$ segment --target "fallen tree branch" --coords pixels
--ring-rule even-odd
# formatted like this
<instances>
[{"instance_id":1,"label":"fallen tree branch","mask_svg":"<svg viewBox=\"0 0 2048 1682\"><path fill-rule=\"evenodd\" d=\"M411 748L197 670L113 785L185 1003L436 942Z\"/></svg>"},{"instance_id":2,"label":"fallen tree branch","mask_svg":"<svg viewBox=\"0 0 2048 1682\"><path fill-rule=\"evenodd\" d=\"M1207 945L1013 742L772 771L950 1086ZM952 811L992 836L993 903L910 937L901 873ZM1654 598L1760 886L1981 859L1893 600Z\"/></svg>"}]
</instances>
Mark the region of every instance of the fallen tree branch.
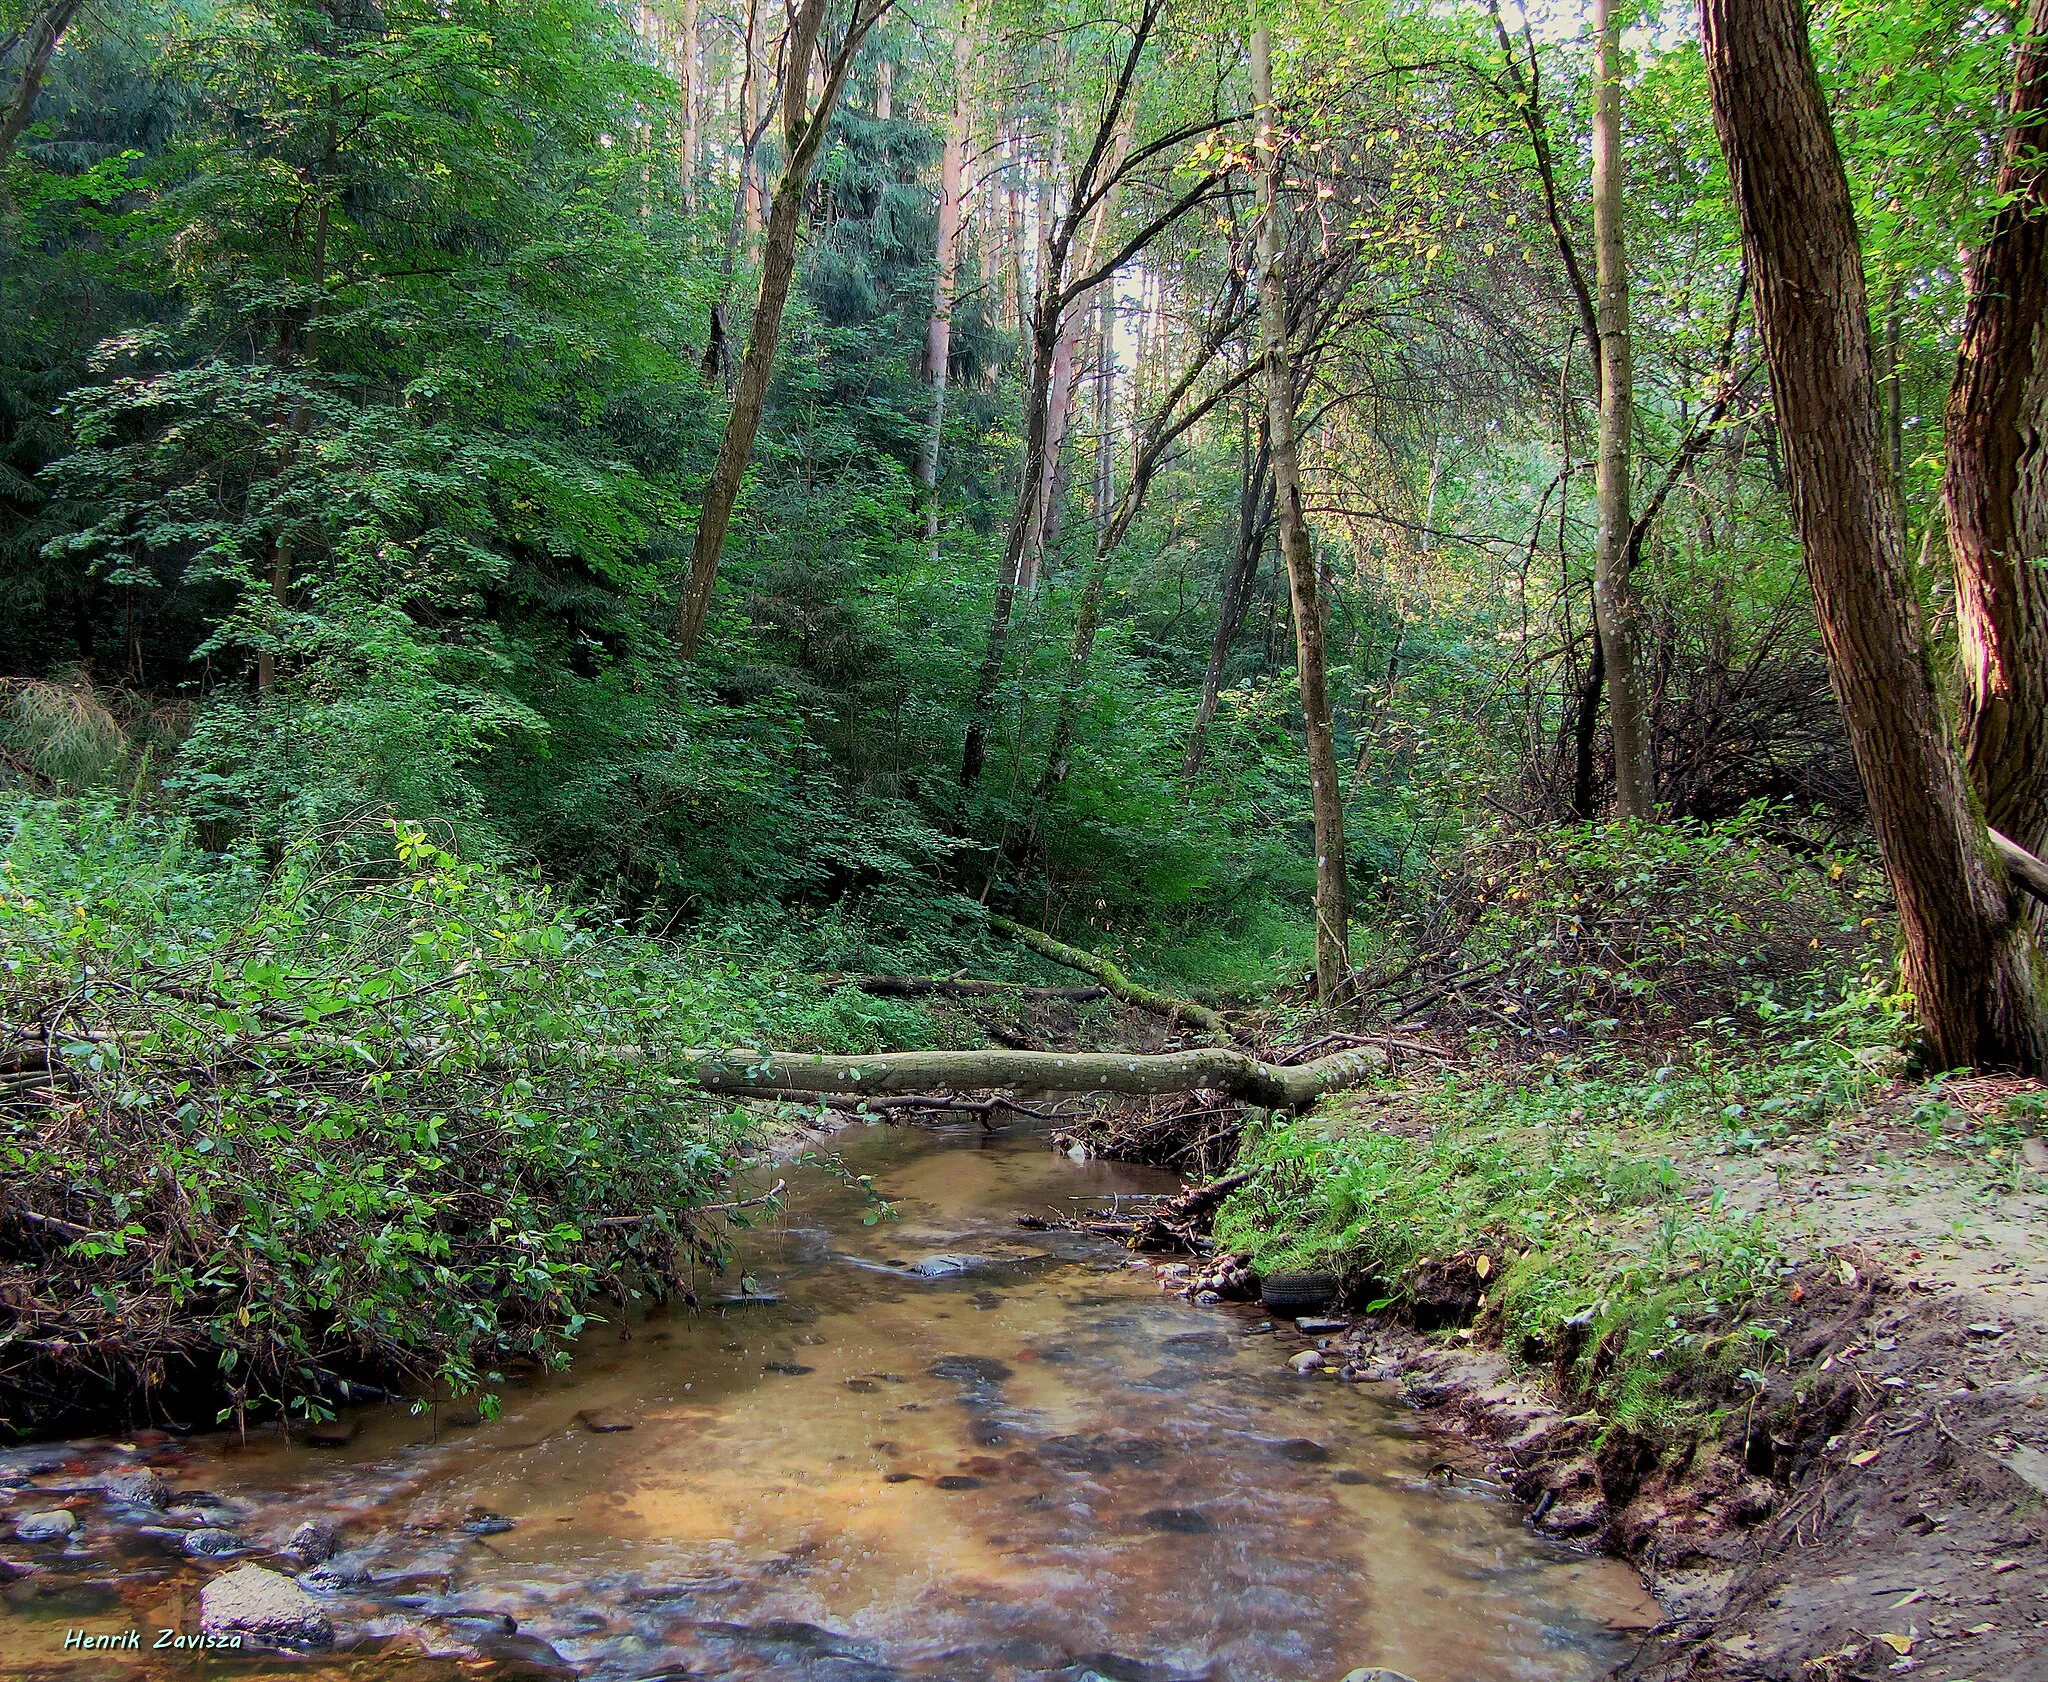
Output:
<instances>
[{"instance_id":1,"label":"fallen tree branch","mask_svg":"<svg viewBox=\"0 0 2048 1682\"><path fill-rule=\"evenodd\" d=\"M943 977L893 976L880 975L859 977L820 977L829 984L850 985L871 996L904 998L934 996L953 998L976 998L991 997L1029 1001L1055 1000L1073 1002L1090 1002L1110 995L1110 989L1103 985L1069 988L1044 987L1015 983Z\"/></svg>"},{"instance_id":2,"label":"fallen tree branch","mask_svg":"<svg viewBox=\"0 0 2048 1682\"><path fill-rule=\"evenodd\" d=\"M707 1092L739 1096L791 1093L919 1093L937 1088L976 1090L1004 1088L1059 1092L1107 1092L1130 1096L1155 1096L1209 1088L1266 1108L1306 1110L1326 1093L1365 1083L1387 1067L1386 1053L1366 1045L1292 1067L1273 1066L1232 1047L1207 1047L1162 1054L993 1050L901 1052L852 1056L747 1050L677 1052L674 1060Z\"/></svg>"},{"instance_id":3,"label":"fallen tree branch","mask_svg":"<svg viewBox=\"0 0 2048 1682\"><path fill-rule=\"evenodd\" d=\"M1136 984L1113 962L993 912L988 918L991 928L1019 941L1032 951L1056 963L1096 977L1119 1000L1180 1023L1218 1033L1228 1032L1223 1016L1207 1007Z\"/></svg>"},{"instance_id":4,"label":"fallen tree branch","mask_svg":"<svg viewBox=\"0 0 2048 1682\"><path fill-rule=\"evenodd\" d=\"M2048 902L2048 864L1995 829L1987 829L1988 838L2014 884L2037 899Z\"/></svg>"}]
</instances>

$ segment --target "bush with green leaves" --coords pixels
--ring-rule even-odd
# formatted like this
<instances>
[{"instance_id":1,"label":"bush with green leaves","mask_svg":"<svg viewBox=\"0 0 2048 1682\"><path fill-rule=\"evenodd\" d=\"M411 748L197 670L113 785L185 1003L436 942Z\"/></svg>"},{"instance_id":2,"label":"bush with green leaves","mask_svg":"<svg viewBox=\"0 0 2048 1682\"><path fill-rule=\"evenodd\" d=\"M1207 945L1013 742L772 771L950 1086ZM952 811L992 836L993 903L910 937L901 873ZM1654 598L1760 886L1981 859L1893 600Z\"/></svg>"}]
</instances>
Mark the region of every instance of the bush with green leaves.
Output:
<instances>
[{"instance_id":1,"label":"bush with green leaves","mask_svg":"<svg viewBox=\"0 0 2048 1682\"><path fill-rule=\"evenodd\" d=\"M0 1390L17 1429L117 1395L173 1411L221 1395L231 1410L327 1407L351 1382L488 1391L511 1359L558 1362L599 1300L672 1292L723 1245L722 1218L699 1215L746 1151L752 1125L740 1111L702 1097L664 1066L667 1049L755 1042L861 1051L916 1038L930 1026L915 1007L875 999L849 1005L770 953L704 963L568 907L535 880L466 861L405 823L294 846L272 867L252 848L208 855L185 825L105 803L17 802L0 815L0 1166L10 1190L0 1220Z\"/></svg>"},{"instance_id":2,"label":"bush with green leaves","mask_svg":"<svg viewBox=\"0 0 2048 1682\"><path fill-rule=\"evenodd\" d=\"M1725 1016L1657 1059L1611 1045L1499 1068L1447 1072L1438 1080L1358 1100L1334 1098L1318 1116L1251 1127L1236 1166L1259 1169L1258 1180L1224 1207L1216 1227L1220 1244L1252 1253L1262 1271L1334 1268L1360 1306L1404 1312L1424 1263L1488 1258L1479 1328L1523 1361L1553 1365L1567 1392L1633 1429L1668 1425L1760 1358L1752 1318L1781 1277L1784 1237L1763 1220L1725 1209L1718 1194L1702 1203L1674 1159L1693 1151L1749 1152L1796 1129L1811 1131L1857 1109L1897 1071L1911 1024L1906 1002L1874 985L1850 984L1790 1006L1759 998L1745 1001L1766 1023L1761 1031Z\"/></svg>"}]
</instances>

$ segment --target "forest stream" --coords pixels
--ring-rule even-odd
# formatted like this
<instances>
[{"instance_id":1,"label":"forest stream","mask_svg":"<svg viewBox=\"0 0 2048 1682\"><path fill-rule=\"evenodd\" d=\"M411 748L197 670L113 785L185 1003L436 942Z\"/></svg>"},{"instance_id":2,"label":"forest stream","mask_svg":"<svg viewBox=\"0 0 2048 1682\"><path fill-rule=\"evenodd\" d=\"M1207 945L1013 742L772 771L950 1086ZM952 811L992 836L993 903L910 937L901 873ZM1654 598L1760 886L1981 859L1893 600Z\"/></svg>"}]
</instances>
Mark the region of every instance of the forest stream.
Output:
<instances>
[{"instance_id":1,"label":"forest stream","mask_svg":"<svg viewBox=\"0 0 2048 1682\"><path fill-rule=\"evenodd\" d=\"M802 1163L775 1222L747 1234L724 1279L703 1281L706 1304L590 1331L571 1370L512 1384L494 1421L370 1409L344 1447L319 1448L272 1435L54 1445L12 1508L144 1458L172 1486L168 1513L87 1499L69 1549L5 1591L0 1670L11 1676L234 1675L425 1677L490 1674L608 1678L763 1677L878 1682L894 1677L1333 1682L1355 1667L1382 1665L1426 1682L1559 1682L1605 1674L1654 1611L1631 1569L1533 1537L1512 1500L1474 1481L1438 1482L1430 1437L1385 1389L1294 1376L1252 1306L1190 1307L1102 1238L1019 1231L1016 1215L1170 1189L1168 1173L1052 1154L1041 1136L968 1124L931 1130L869 1126L841 1140L844 1169L871 1177L895 1215L868 1225L869 1197L849 1175ZM285 1563L270 1551L308 1520L337 1526L342 1551L316 1575L337 1642L324 1657L150 1654L158 1627L194 1629L201 1582L243 1560ZM142 1630L141 1654L64 1655L65 1631ZM238 1559L188 1560L182 1530L227 1531L250 1549Z\"/></svg>"}]
</instances>

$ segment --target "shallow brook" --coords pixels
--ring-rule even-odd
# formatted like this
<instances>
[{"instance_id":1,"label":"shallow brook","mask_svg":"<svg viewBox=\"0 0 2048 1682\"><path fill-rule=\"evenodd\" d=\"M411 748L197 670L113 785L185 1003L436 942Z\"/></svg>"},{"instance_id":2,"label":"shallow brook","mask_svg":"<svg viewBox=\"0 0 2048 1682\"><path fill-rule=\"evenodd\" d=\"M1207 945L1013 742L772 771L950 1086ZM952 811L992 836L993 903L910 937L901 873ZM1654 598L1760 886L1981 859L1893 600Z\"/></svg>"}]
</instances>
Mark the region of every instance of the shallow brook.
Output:
<instances>
[{"instance_id":1,"label":"shallow brook","mask_svg":"<svg viewBox=\"0 0 2048 1682\"><path fill-rule=\"evenodd\" d=\"M864 1194L814 1163L788 1169L789 1203L773 1224L743 1236L740 1263L701 1291L748 1299L698 1315L679 1309L592 1331L570 1372L513 1383L493 1422L371 1409L343 1447L219 1438L138 1446L174 1486L172 1513L147 1522L92 1495L75 1503L84 1528L70 1542L0 1547L39 1570L0 1591L0 1675L379 1677L799 1678L819 1682L1210 1679L1214 1682L1333 1682L1355 1666L1384 1665L1426 1682L1594 1678L1618 1661L1649 1603L1627 1567L1568 1553L1529 1534L1515 1506L1482 1486L1434 1482L1430 1438L1386 1388L1294 1376L1251 1308L1188 1306L1106 1240L1018 1229L1017 1214L1172 1186L1167 1174L1049 1154L1041 1138L968 1126L936 1131L870 1127L837 1141L846 1169L871 1176L898 1218L867 1226ZM342 1550L319 1596L338 1645L307 1659L151 1656L156 1627L195 1627L200 1584L239 1562L290 1567L273 1549L309 1518L339 1526ZM128 1451L98 1443L11 1493L12 1520ZM140 1628L144 1652L65 1656L64 1631ZM170 1531L204 1525L249 1543L240 1559L187 1558Z\"/></svg>"}]
</instances>

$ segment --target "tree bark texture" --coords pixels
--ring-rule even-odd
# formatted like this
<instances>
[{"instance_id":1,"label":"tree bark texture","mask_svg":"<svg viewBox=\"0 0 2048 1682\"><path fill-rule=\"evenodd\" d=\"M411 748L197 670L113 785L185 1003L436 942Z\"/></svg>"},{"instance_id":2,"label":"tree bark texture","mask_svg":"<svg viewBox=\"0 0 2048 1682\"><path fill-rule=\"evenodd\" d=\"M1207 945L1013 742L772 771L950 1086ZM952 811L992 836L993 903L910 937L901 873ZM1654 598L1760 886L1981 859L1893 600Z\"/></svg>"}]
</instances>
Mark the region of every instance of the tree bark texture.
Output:
<instances>
[{"instance_id":1,"label":"tree bark texture","mask_svg":"<svg viewBox=\"0 0 2048 1682\"><path fill-rule=\"evenodd\" d=\"M1996 214L1969 267L1968 297L1956 372L1946 412L1945 504L1957 599L1957 626L1965 691L1961 737L1988 823L2036 853L2048 842L2048 0L2034 0L2018 44Z\"/></svg>"},{"instance_id":2,"label":"tree bark texture","mask_svg":"<svg viewBox=\"0 0 2048 1682\"><path fill-rule=\"evenodd\" d=\"M689 570L672 630L678 654L686 662L696 654L713 596L718 566L768 393L784 309L795 272L798 237L809 175L824 140L834 108L864 36L894 0L865 0L829 64L814 111L810 109L808 70L823 23L828 0L804 0L790 24L789 71L784 83L783 119L788 160L770 206L757 303L721 445L705 492Z\"/></svg>"},{"instance_id":3,"label":"tree bark texture","mask_svg":"<svg viewBox=\"0 0 2048 1682\"><path fill-rule=\"evenodd\" d=\"M1323 618L1314 551L1300 484L1294 391L1282 268L1284 245L1280 224L1280 141L1275 129L1269 29L1261 23L1253 30L1251 57L1257 114L1258 240L1262 360L1280 543L1287 563L1296 639L1298 689L1304 718L1312 806L1315 856L1316 973L1318 997L1326 1007L1339 1001L1350 985L1343 801L1328 694Z\"/></svg>"},{"instance_id":4,"label":"tree bark texture","mask_svg":"<svg viewBox=\"0 0 2048 1682\"><path fill-rule=\"evenodd\" d=\"M1931 1051L1940 1064L2043 1067L2048 1047L2035 959L2011 886L1988 841L1964 763L1931 672L1898 504L1885 474L1868 301L1852 199L1812 56L1802 0L1701 0L1702 37L1715 120L1730 169L1786 458L1793 507L1828 663L1900 915L1904 975Z\"/></svg>"},{"instance_id":5,"label":"tree bark texture","mask_svg":"<svg viewBox=\"0 0 2048 1682\"><path fill-rule=\"evenodd\" d=\"M1637 615L1627 559L1631 520L1632 353L1624 231L1620 67L1620 16L1613 0L1595 0L1596 49L1593 128L1593 184L1600 388L1597 476L1597 530L1593 596L1600 646L1604 652L1610 728L1614 753L1617 818L1640 820L1652 817L1655 794L1647 716L1641 676Z\"/></svg>"}]
</instances>

